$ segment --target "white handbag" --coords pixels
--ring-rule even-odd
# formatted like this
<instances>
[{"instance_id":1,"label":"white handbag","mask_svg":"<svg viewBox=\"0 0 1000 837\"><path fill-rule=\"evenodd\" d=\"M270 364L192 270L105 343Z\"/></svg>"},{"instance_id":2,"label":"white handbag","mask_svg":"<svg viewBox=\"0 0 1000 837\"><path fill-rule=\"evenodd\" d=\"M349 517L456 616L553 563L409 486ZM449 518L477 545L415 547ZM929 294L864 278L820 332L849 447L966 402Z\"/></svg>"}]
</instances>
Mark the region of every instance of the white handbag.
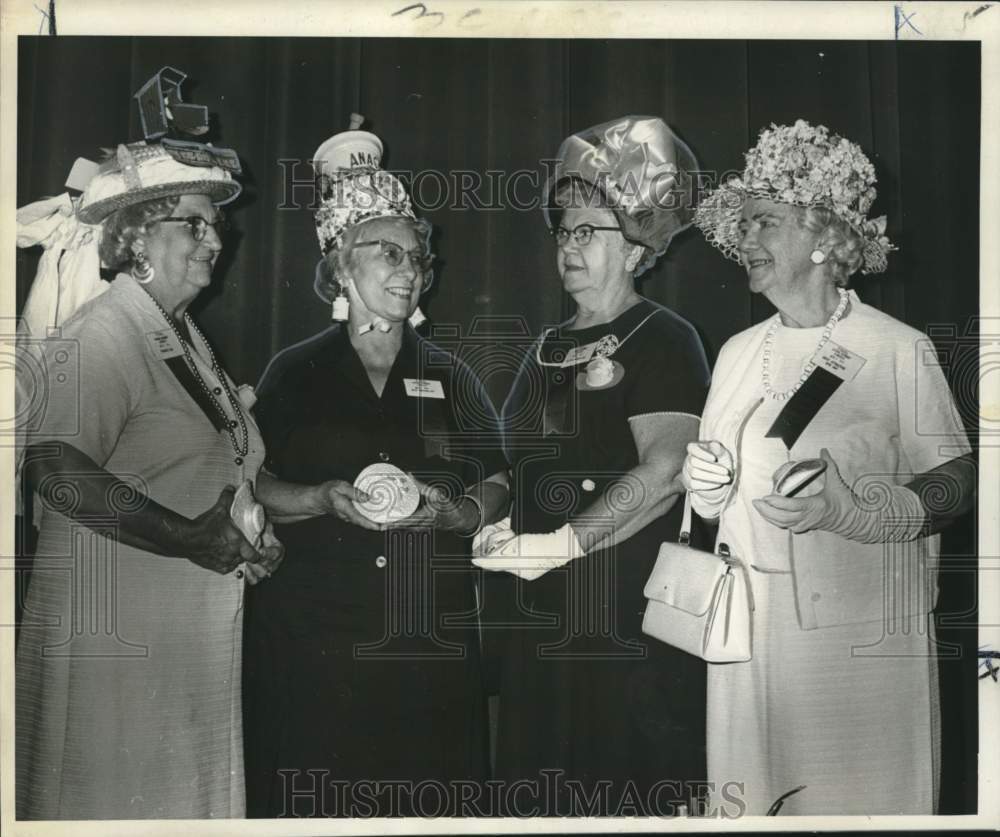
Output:
<instances>
[{"instance_id":1,"label":"white handbag","mask_svg":"<svg viewBox=\"0 0 1000 837\"><path fill-rule=\"evenodd\" d=\"M690 547L691 511L690 493L686 491L679 543L662 543L653 569L643 591L648 601L642 625L644 633L712 663L745 662L752 658L753 599L747 569L738 557L731 555L727 544L719 543L715 554ZM758 401L743 418L736 436L737 472L719 517L734 499L738 491L740 451L743 433L749 419L762 401Z\"/></svg>"},{"instance_id":2,"label":"white handbag","mask_svg":"<svg viewBox=\"0 0 1000 837\"><path fill-rule=\"evenodd\" d=\"M642 626L644 633L712 663L749 661L752 656L752 598L746 569L738 559L731 555L725 544L720 544L716 554L689 547L691 519L690 497L686 494L682 529L678 543L662 543L652 572L642 592L648 600Z\"/></svg>"}]
</instances>

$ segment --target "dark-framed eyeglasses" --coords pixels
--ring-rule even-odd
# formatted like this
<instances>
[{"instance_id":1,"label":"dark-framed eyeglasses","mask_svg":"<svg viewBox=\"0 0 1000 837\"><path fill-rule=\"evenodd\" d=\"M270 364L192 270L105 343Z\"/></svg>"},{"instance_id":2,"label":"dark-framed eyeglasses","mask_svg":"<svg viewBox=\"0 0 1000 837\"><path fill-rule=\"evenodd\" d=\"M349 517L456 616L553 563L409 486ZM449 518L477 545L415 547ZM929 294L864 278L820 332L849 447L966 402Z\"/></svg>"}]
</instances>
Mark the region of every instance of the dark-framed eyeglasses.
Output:
<instances>
[{"instance_id":1,"label":"dark-framed eyeglasses","mask_svg":"<svg viewBox=\"0 0 1000 837\"><path fill-rule=\"evenodd\" d=\"M195 215L184 217L169 217L160 219L160 223L168 222L181 223L187 224L193 239L197 242L201 242L205 238L209 226L213 227L218 235L228 229L228 222L223 214L220 212L213 221L209 221L202 217Z\"/></svg>"},{"instance_id":2,"label":"dark-framed eyeglasses","mask_svg":"<svg viewBox=\"0 0 1000 837\"><path fill-rule=\"evenodd\" d=\"M610 231L620 231L621 227L602 226L598 226L587 223L577 225L574 229L569 230L562 226L549 230L555 241L558 247L565 246L568 242L571 236L576 244L580 246L586 246L591 242L594 232L599 230Z\"/></svg>"},{"instance_id":3,"label":"dark-framed eyeglasses","mask_svg":"<svg viewBox=\"0 0 1000 837\"><path fill-rule=\"evenodd\" d=\"M406 250L398 244L387 240L380 239L356 243L353 247L379 246L382 258L392 267L397 267L401 265L405 256L416 271L426 273L430 270L435 257L433 253L429 253L420 248L416 248L412 250Z\"/></svg>"}]
</instances>

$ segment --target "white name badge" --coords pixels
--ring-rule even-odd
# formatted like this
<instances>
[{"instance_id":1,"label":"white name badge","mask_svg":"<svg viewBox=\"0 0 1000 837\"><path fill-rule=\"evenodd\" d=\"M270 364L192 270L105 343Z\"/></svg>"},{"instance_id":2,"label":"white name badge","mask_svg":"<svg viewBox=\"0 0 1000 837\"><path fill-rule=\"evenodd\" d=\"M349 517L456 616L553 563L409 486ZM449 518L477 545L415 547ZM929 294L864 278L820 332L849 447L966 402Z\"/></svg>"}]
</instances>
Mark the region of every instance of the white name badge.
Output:
<instances>
[{"instance_id":1,"label":"white name badge","mask_svg":"<svg viewBox=\"0 0 1000 837\"><path fill-rule=\"evenodd\" d=\"M146 338L149 345L154 354L162 360L165 360L182 355L183 351L175 334L170 328L159 331L147 332Z\"/></svg>"},{"instance_id":2,"label":"white name badge","mask_svg":"<svg viewBox=\"0 0 1000 837\"><path fill-rule=\"evenodd\" d=\"M853 380L866 363L866 359L854 353L833 341L829 341L816 358L816 365L825 369L832 374L846 382Z\"/></svg>"},{"instance_id":3,"label":"white name badge","mask_svg":"<svg viewBox=\"0 0 1000 837\"><path fill-rule=\"evenodd\" d=\"M442 383L437 380L403 378L407 396L414 397L444 399L445 396Z\"/></svg>"},{"instance_id":4,"label":"white name badge","mask_svg":"<svg viewBox=\"0 0 1000 837\"><path fill-rule=\"evenodd\" d=\"M597 345L597 341L576 347L569 351L563 359L561 363L562 367L572 366L589 361L593 355Z\"/></svg>"}]
</instances>

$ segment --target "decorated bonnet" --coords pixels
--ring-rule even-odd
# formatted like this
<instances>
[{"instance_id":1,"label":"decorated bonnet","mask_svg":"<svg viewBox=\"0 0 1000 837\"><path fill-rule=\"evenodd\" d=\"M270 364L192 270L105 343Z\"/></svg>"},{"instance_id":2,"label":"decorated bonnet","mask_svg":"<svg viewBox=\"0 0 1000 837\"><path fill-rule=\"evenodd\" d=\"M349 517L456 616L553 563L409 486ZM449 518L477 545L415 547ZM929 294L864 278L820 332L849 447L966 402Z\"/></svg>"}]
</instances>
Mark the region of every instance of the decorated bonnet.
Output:
<instances>
[{"instance_id":1,"label":"decorated bonnet","mask_svg":"<svg viewBox=\"0 0 1000 837\"><path fill-rule=\"evenodd\" d=\"M657 256L665 252L673 236L691 224L694 212L691 174L698 167L694 155L663 120L656 117L630 115L582 130L568 137L559 148L554 172L548 183L548 199L543 209L550 228L560 209L559 194L565 185L578 180L598 187L614 213L627 241L646 246Z\"/></svg>"},{"instance_id":2,"label":"decorated bonnet","mask_svg":"<svg viewBox=\"0 0 1000 837\"><path fill-rule=\"evenodd\" d=\"M17 209L17 247L42 246L44 250L23 313L20 330L40 336L61 325L83 304L109 287L100 277L99 245L103 221L116 210L152 199L189 194L203 194L219 205L237 198L242 188L232 177L241 171L236 152L185 138L203 135L208 131L208 108L182 102L179 88L186 75L173 67L163 67L134 95L139 107L145 141L118 146L101 165L82 158L76 160L65 186L83 193L75 198L67 192Z\"/></svg>"},{"instance_id":3,"label":"decorated bonnet","mask_svg":"<svg viewBox=\"0 0 1000 837\"><path fill-rule=\"evenodd\" d=\"M364 117L352 113L349 130L332 136L320 145L313 157L321 201L314 217L321 250L324 256L342 245L346 231L355 225L378 218L404 218L415 221L416 216L402 183L394 176L381 168L383 149L382 142L376 135L359 129Z\"/></svg>"},{"instance_id":4,"label":"decorated bonnet","mask_svg":"<svg viewBox=\"0 0 1000 837\"><path fill-rule=\"evenodd\" d=\"M868 213L876 197L874 167L859 146L819 125L814 127L804 120L798 120L791 126L771 126L760 133L758 143L745 154L746 167L742 175L728 179L701 202L696 212L695 223L709 241L731 259L739 263L739 224L744 203L751 196L804 207L827 207L863 239L862 273L881 273L886 269L888 252L896 249L885 235L886 217L869 218Z\"/></svg>"},{"instance_id":5,"label":"decorated bonnet","mask_svg":"<svg viewBox=\"0 0 1000 837\"><path fill-rule=\"evenodd\" d=\"M241 185L232 178L242 170L235 151L181 138L183 135L198 136L208 131L208 112L205 106L185 103L181 100L180 85L187 75L171 67L164 67L136 93L145 141L119 146L98 168L96 173L85 186L76 212L81 222L89 224L99 223L116 210L152 199L189 194L205 194L216 204L230 203L241 193Z\"/></svg>"}]
</instances>

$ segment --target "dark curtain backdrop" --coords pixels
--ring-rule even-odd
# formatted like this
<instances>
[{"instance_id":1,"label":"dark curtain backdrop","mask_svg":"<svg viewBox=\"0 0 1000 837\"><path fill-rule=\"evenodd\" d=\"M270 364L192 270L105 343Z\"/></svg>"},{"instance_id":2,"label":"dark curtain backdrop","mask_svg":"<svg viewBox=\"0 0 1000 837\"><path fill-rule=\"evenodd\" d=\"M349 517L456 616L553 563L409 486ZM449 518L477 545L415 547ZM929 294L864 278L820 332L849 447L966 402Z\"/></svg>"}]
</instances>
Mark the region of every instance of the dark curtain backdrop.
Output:
<instances>
[{"instance_id":1,"label":"dark curtain backdrop","mask_svg":"<svg viewBox=\"0 0 1000 837\"><path fill-rule=\"evenodd\" d=\"M702 169L719 172L742 168L742 154L766 125L808 118L859 142L876 165L880 183L876 211L889 215L889 235L900 248L883 277L856 277L862 299L921 330L930 330L949 360L948 372L968 424L977 421L975 351L951 351L954 338L974 333L978 304L979 44L946 42L487 40L22 37L19 41L18 205L60 191L74 159L141 135L132 93L157 70L168 63L190 74L184 99L206 105L215 116L212 140L238 150L245 165L246 192L231 214L234 224L214 287L197 304L196 316L237 381L255 381L274 352L326 327L330 312L312 293L313 268L319 255L305 188L288 194L289 172L277 160L307 160L322 140L345 127L351 110L363 113L386 144L386 166L401 171L479 172L486 182L478 197L492 204L486 171L544 173L539 160L552 156L570 132L627 113L661 115L695 151ZM504 328L515 334L519 317L532 334L571 310L554 270L554 250L538 210L474 208L469 198L464 206L435 207L424 213L436 225L437 283L425 307L433 323L453 325L467 336L479 316L511 317ZM741 267L726 261L693 230L682 234L644 282L643 293L681 313L700 329L711 359L729 336L771 314L767 300L749 295ZM945 747L943 812L968 811L976 796L975 587L969 572L945 574L940 611L959 614L939 634L961 650L960 659L942 661ZM967 519L947 536L945 549L956 568L975 560L975 521ZM32 251L17 254L18 306L22 305L38 258ZM489 390L500 401L511 379L508 366L496 364L482 370ZM423 175L421 197L433 203L441 179ZM515 194L523 201L538 197L539 190L523 179ZM308 179L305 163L292 174Z\"/></svg>"}]
</instances>

